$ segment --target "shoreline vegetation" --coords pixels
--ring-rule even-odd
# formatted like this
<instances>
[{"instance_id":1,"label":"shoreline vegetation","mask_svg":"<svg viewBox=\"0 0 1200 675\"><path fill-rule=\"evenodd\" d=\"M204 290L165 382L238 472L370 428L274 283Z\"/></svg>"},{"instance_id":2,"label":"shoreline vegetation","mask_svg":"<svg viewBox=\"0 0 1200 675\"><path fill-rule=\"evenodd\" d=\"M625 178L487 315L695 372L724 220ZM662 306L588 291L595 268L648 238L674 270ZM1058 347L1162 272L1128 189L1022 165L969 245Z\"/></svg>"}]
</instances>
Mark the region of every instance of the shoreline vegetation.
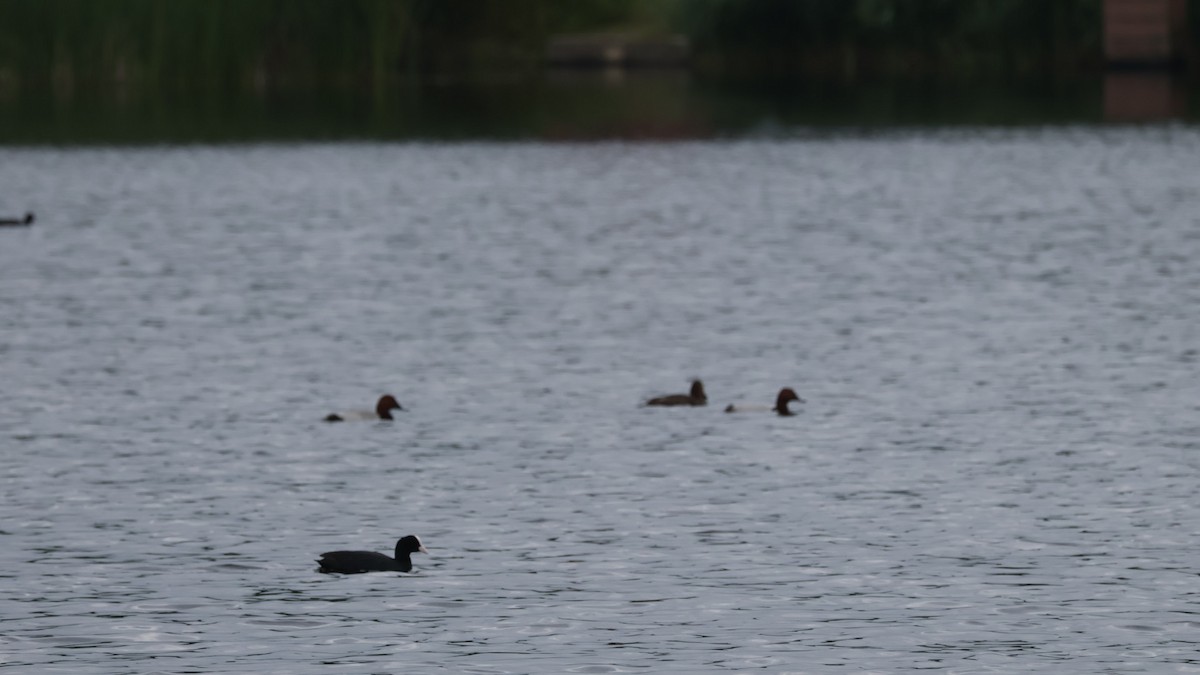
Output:
<instances>
[{"instance_id":1,"label":"shoreline vegetation","mask_svg":"<svg viewBox=\"0 0 1200 675\"><path fill-rule=\"evenodd\" d=\"M25 88L48 88L60 93L128 87L153 88L161 92L244 92L331 88L381 93L398 84L425 84L459 80L534 77L546 68L546 47L557 35L617 33L685 40L689 48L688 69L698 77L852 79L876 77L1013 77L1096 72L1102 68L1100 0L659 0L653 3L629 0L300 0L0 0L0 96Z\"/></svg>"},{"instance_id":2,"label":"shoreline vegetation","mask_svg":"<svg viewBox=\"0 0 1200 675\"><path fill-rule=\"evenodd\" d=\"M658 139L779 134L795 129L1084 123L1115 120L1194 119L1200 104L1197 69L1117 78L1107 72L1101 51L1100 0L468 0L0 0L0 144L210 142L274 139ZM642 52L616 69L605 48ZM1200 35L1200 10L1191 14L1192 35ZM573 59L589 67L562 67Z\"/></svg>"}]
</instances>

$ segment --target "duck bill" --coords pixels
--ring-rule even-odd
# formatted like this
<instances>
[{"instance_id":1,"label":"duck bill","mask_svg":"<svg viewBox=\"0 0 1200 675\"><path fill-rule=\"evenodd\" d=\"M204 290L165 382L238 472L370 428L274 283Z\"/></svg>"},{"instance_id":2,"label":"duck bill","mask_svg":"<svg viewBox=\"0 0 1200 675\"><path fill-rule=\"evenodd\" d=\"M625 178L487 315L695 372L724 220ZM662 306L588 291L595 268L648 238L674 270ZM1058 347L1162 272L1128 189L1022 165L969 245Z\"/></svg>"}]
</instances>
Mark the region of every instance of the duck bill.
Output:
<instances>
[{"instance_id":1,"label":"duck bill","mask_svg":"<svg viewBox=\"0 0 1200 675\"><path fill-rule=\"evenodd\" d=\"M422 545L418 547L418 551L429 555L429 551Z\"/></svg>"}]
</instances>

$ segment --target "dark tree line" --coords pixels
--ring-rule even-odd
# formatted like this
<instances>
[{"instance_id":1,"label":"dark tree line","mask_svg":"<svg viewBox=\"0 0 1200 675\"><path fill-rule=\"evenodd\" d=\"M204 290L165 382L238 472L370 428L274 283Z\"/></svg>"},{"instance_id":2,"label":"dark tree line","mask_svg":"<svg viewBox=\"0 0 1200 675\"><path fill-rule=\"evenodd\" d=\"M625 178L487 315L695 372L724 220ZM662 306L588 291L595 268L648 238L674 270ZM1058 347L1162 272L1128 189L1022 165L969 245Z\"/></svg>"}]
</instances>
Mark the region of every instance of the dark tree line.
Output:
<instances>
[{"instance_id":1,"label":"dark tree line","mask_svg":"<svg viewBox=\"0 0 1200 675\"><path fill-rule=\"evenodd\" d=\"M809 70L840 72L1034 69L1054 65L1077 66L1098 60L1100 36L1100 0L654 0L200 0L0 0L0 88L34 82L68 86L128 82L171 88L227 88L327 84L379 87L393 81L497 72L528 73L539 69L546 39L559 32L685 33L693 44L694 68L716 72Z\"/></svg>"},{"instance_id":2,"label":"dark tree line","mask_svg":"<svg viewBox=\"0 0 1200 675\"><path fill-rule=\"evenodd\" d=\"M851 68L865 67L885 71L929 71L1018 70L1054 65L1077 66L1098 61L1101 35L1100 0L738 0L698 0L687 4L686 20L700 55L725 66L773 70Z\"/></svg>"}]
</instances>

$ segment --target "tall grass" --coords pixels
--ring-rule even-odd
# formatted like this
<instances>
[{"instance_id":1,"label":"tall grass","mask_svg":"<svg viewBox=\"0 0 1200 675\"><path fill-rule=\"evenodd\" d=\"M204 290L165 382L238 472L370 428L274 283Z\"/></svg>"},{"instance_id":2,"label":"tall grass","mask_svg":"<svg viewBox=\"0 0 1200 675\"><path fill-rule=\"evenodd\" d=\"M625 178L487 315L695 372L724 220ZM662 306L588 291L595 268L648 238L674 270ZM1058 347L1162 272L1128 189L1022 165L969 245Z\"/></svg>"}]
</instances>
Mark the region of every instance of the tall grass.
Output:
<instances>
[{"instance_id":1,"label":"tall grass","mask_svg":"<svg viewBox=\"0 0 1200 675\"><path fill-rule=\"evenodd\" d=\"M529 69L538 65L546 35L559 29L582 29L622 21L633 15L633 0L571 0L570 4L545 0L0 0L0 82L46 82L58 84L139 82L167 88L217 88L320 83L380 85L394 79L439 73Z\"/></svg>"}]
</instances>

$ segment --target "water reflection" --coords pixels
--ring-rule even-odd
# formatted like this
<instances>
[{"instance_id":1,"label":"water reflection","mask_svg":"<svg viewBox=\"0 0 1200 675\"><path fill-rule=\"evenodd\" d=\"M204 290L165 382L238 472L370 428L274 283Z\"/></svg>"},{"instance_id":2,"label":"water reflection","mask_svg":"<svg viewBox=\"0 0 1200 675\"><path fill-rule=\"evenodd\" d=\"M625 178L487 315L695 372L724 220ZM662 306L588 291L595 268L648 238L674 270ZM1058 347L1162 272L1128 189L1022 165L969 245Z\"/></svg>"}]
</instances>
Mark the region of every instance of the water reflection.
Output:
<instances>
[{"instance_id":1,"label":"water reflection","mask_svg":"<svg viewBox=\"0 0 1200 675\"><path fill-rule=\"evenodd\" d=\"M1190 119L1185 100L1189 85L1165 75L1121 73L1099 78L1034 81L904 81L714 80L674 69L590 70L551 69L536 80L444 81L425 86L397 87L378 97L365 90L294 90L231 94L215 92L164 95L126 85L102 91L0 90L0 144L209 142L344 139L658 139L703 138L787 133L797 129L1074 124L1153 119Z\"/></svg>"},{"instance_id":2,"label":"water reflection","mask_svg":"<svg viewBox=\"0 0 1200 675\"><path fill-rule=\"evenodd\" d=\"M1104 80L1104 111L1106 122L1143 122L1185 119L1187 107L1183 82L1169 72L1152 70L1148 71L1117 71L1108 73Z\"/></svg>"}]
</instances>

